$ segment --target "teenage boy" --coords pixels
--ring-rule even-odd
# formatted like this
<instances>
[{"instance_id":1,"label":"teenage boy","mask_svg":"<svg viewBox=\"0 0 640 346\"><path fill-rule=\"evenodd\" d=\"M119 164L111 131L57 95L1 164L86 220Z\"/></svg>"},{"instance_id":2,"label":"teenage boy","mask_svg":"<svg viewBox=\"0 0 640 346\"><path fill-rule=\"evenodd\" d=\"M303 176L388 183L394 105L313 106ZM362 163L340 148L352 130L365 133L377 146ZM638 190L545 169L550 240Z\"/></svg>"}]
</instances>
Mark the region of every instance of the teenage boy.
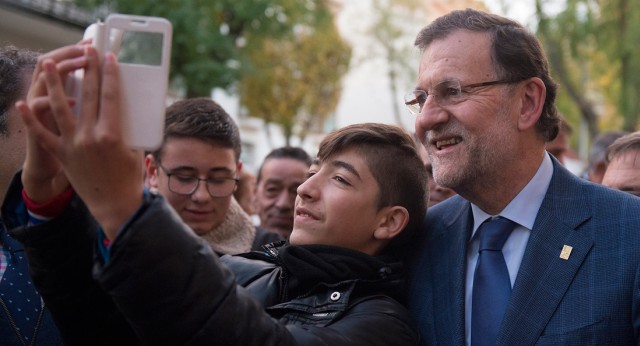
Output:
<instances>
[{"instance_id":1,"label":"teenage boy","mask_svg":"<svg viewBox=\"0 0 640 346\"><path fill-rule=\"evenodd\" d=\"M98 342L108 335L113 341L152 344L198 344L209 343L247 345L281 344L414 344L419 340L406 311L395 299L403 286L402 263L395 258L420 227L427 200L426 175L410 135L397 127L379 124L355 124L328 135L319 147L318 162L298 190L293 230L289 242L270 245L265 252L218 258L208 245L193 233L160 195L146 193L138 174L140 155L123 144L118 114L119 102L117 62L111 53L104 60L100 89L98 60L94 48L85 48L83 56L72 54L74 47L68 47L71 53L44 58L36 73L41 74L28 103L18 103L28 129L30 161L23 172L24 198L29 206L44 209L60 208L58 214L38 225L13 230L31 252L30 262L49 300L61 306L70 298L70 289L89 302L104 303L76 314L57 308L59 323L77 328L64 329L69 344ZM85 62L76 67L85 68L84 94L92 95L76 123L68 106L60 76L68 72L63 63L71 59ZM94 272L95 281L87 282L89 274L60 262L87 262L86 256L76 256L98 238ZM68 179L69 183L46 196L41 192L35 202L29 191L41 191L41 185L53 185L46 179L31 179L29 169L37 169L38 176ZM109 246L99 239L102 234L109 240Z\"/></svg>"},{"instance_id":2,"label":"teenage boy","mask_svg":"<svg viewBox=\"0 0 640 346\"><path fill-rule=\"evenodd\" d=\"M163 195L184 221L197 234L209 242L210 246L219 254L237 254L261 249L262 245L282 239L278 235L254 226L251 219L233 197L233 193L237 186L242 166L240 159L241 145L239 130L235 122L219 104L208 98L193 98L178 101L167 108L162 146L145 157L146 174L149 186Z\"/></svg>"}]
</instances>

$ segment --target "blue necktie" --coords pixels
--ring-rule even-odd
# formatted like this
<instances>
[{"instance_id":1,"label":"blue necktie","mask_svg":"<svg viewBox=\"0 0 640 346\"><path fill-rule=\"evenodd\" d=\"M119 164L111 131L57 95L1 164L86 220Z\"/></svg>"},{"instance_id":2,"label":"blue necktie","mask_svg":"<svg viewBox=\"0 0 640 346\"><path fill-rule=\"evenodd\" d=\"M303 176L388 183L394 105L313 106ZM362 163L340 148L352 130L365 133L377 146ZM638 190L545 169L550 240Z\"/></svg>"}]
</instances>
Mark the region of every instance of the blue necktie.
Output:
<instances>
[{"instance_id":1,"label":"blue necktie","mask_svg":"<svg viewBox=\"0 0 640 346\"><path fill-rule=\"evenodd\" d=\"M511 220L500 217L495 219L490 219L482 224L479 229L480 243L478 260L474 276L472 298L471 339L471 346L487 346L496 344L498 331L503 320L504 315L511 292L511 285L508 271L502 251L503 246L513 229L515 225Z\"/></svg>"}]
</instances>

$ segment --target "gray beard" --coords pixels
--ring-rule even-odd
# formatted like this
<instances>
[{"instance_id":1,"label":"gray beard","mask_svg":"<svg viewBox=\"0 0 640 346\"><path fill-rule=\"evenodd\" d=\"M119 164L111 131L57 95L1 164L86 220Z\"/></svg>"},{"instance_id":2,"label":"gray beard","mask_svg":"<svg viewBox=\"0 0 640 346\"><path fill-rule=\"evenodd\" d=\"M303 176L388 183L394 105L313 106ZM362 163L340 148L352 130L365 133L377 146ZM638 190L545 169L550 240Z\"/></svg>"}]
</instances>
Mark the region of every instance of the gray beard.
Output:
<instances>
[{"instance_id":1,"label":"gray beard","mask_svg":"<svg viewBox=\"0 0 640 346\"><path fill-rule=\"evenodd\" d=\"M441 186L449 188L462 195L493 186L499 184L504 172L500 172L500 167L504 167L504 161L512 154L507 144L513 142L514 133L506 128L492 129L487 133L483 133L481 137L470 135L459 122L454 121L437 131L442 134L459 135L464 140L459 145L464 145L464 154L454 159L447 158L444 162L429 152L429 156L433 167L433 178ZM500 121L507 121L506 109L504 109L494 116ZM430 139L433 134L429 134L426 139ZM447 166L447 172L442 170Z\"/></svg>"}]
</instances>

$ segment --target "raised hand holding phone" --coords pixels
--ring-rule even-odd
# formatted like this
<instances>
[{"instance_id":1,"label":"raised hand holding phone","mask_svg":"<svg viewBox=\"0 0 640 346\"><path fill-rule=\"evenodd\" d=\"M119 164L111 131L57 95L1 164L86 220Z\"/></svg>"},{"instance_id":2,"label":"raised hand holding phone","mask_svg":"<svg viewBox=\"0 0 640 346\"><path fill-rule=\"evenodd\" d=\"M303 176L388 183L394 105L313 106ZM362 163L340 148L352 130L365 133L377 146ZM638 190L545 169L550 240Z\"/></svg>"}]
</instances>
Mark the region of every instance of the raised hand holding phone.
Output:
<instances>
[{"instance_id":1,"label":"raised hand holding phone","mask_svg":"<svg viewBox=\"0 0 640 346\"><path fill-rule=\"evenodd\" d=\"M117 58L120 68L122 108L120 113L123 118L123 132L126 143L133 148L149 150L156 150L162 143L170 61L172 34L172 24L164 18L113 14L103 23L99 22L87 27L84 39L90 41L96 48L101 62L107 52L113 53ZM73 111L77 113L83 101L81 91L84 71L78 70L68 80L65 87L68 95L79 100Z\"/></svg>"},{"instance_id":2,"label":"raised hand holding phone","mask_svg":"<svg viewBox=\"0 0 640 346\"><path fill-rule=\"evenodd\" d=\"M42 125L51 131L57 133L57 126L50 113L47 98L47 89L43 73L44 63L54 64L61 79L66 77L70 72L86 67L85 48L81 45L73 45L57 49L42 55L36 64L26 101L19 101L16 106L23 110L30 107L38 111L38 119ZM27 144L26 157L21 177L26 194L36 203L44 203L57 196L68 188L69 183L57 160L46 151L35 139L27 130ZM72 103L76 100L70 99L68 101Z\"/></svg>"},{"instance_id":3,"label":"raised hand holding phone","mask_svg":"<svg viewBox=\"0 0 640 346\"><path fill-rule=\"evenodd\" d=\"M45 81L48 107L30 107L23 103L19 108L30 137L59 162L66 176L78 195L82 198L95 218L100 223L108 237L114 236L119 228L135 211L142 204L143 182L141 178L142 162L142 152L132 150L124 140L121 114L122 90L116 58L112 53L106 53L101 69L98 54L95 48L88 46L85 50L86 65L82 86L83 101L77 115L73 113L69 104L62 79L53 60L44 61L42 70L37 77ZM47 119L45 112L50 112L57 129L47 126L42 119ZM43 102L41 98L34 101L34 105Z\"/></svg>"}]
</instances>

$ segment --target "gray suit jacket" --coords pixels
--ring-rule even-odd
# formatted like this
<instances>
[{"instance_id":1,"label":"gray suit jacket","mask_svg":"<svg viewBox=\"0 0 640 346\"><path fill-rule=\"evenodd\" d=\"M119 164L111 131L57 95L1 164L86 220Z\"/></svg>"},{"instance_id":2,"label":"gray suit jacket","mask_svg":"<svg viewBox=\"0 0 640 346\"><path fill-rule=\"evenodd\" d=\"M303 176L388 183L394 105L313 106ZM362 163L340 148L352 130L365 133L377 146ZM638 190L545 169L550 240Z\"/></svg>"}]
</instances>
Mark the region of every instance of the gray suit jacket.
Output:
<instances>
[{"instance_id":1,"label":"gray suit jacket","mask_svg":"<svg viewBox=\"0 0 640 346\"><path fill-rule=\"evenodd\" d=\"M638 343L640 330L640 198L581 180L554 161L554 171L550 186L536 218L513 289L497 341L497 345L634 345ZM465 345L464 305L466 253L473 223L470 203L459 196L454 196L429 210L425 219L423 233L410 253L408 262L410 267L408 306L421 332L423 345ZM574 247L567 261L559 257L564 245Z\"/></svg>"}]
</instances>

